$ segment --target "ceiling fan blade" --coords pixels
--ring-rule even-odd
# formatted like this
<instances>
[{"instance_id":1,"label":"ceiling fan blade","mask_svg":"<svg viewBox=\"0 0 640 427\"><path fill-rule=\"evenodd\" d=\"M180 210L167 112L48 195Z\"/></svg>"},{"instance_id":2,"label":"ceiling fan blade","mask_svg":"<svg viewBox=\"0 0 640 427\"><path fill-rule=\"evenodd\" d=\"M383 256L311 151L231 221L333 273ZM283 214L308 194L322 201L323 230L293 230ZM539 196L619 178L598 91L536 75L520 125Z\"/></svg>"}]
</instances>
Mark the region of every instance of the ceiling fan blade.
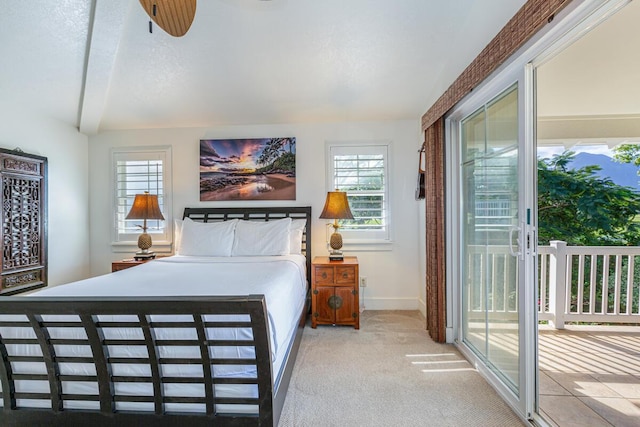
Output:
<instances>
[{"instance_id":1,"label":"ceiling fan blade","mask_svg":"<svg viewBox=\"0 0 640 427\"><path fill-rule=\"evenodd\" d=\"M196 5L196 0L139 0L143 8L152 20L160 27L169 34L175 37L180 37L187 33L195 17Z\"/></svg>"}]
</instances>

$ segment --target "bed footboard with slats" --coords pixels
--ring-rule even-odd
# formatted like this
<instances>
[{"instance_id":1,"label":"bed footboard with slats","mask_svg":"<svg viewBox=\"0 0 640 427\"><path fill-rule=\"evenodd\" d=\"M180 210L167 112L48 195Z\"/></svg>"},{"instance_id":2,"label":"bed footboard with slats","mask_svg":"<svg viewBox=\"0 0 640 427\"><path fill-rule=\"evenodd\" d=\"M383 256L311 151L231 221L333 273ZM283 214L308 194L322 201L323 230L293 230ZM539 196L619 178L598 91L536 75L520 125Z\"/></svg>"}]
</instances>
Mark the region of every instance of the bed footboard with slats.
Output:
<instances>
[{"instance_id":1,"label":"bed footboard with slats","mask_svg":"<svg viewBox=\"0 0 640 427\"><path fill-rule=\"evenodd\" d=\"M0 378L1 392L0 425L73 425L198 426L273 425L279 416L274 413L273 378L268 324L264 295L234 297L70 298L21 297L0 300ZM237 374L237 366L244 366L243 374ZM224 351L230 347L244 351Z\"/></svg>"}]
</instances>

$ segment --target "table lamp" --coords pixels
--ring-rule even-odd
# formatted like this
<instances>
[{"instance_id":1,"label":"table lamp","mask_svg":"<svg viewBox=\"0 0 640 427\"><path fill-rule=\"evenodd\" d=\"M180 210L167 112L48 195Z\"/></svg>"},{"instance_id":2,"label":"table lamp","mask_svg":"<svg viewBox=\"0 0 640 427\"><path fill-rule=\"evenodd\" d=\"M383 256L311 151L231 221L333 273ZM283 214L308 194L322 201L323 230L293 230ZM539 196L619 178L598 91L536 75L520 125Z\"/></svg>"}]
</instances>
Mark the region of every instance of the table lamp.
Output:
<instances>
[{"instance_id":1,"label":"table lamp","mask_svg":"<svg viewBox=\"0 0 640 427\"><path fill-rule=\"evenodd\" d=\"M343 241L342 237L338 231L339 226L338 221L340 219L354 219L350 209L346 192L336 190L332 192L328 192L323 210L319 217L322 219L334 219L333 227L335 232L331 235L329 244L332 250L329 255L329 261L343 261L343 255L341 249L343 245Z\"/></svg>"},{"instance_id":2,"label":"table lamp","mask_svg":"<svg viewBox=\"0 0 640 427\"><path fill-rule=\"evenodd\" d=\"M147 220L165 220L159 207L158 200L158 196L145 191L144 194L136 194L132 208L125 219L130 220L136 220L143 219L143 225L141 227L143 232L138 239L138 246L140 250L133 257L137 260L151 259L155 258L155 253L148 250L152 245L152 238L147 232Z\"/></svg>"}]
</instances>

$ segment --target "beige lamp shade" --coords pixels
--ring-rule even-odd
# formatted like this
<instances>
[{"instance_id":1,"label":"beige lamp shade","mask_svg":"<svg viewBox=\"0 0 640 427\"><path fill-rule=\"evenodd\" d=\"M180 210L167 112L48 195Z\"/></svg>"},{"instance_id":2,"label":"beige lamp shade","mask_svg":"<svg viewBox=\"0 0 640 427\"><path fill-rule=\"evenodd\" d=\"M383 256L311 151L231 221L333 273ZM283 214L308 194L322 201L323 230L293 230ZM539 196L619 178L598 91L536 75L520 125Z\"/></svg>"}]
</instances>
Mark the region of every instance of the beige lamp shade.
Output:
<instances>
[{"instance_id":1,"label":"beige lamp shade","mask_svg":"<svg viewBox=\"0 0 640 427\"><path fill-rule=\"evenodd\" d=\"M330 240L329 244L333 251L330 255L330 260L342 260L342 254L340 251L343 245L343 241L342 237L338 231L339 226L338 219L353 219L353 216L349 206L346 192L342 192L337 190L332 192L328 192L323 210L319 218L328 219L334 219L333 228L334 226L334 233L330 236Z\"/></svg>"},{"instance_id":2,"label":"beige lamp shade","mask_svg":"<svg viewBox=\"0 0 640 427\"><path fill-rule=\"evenodd\" d=\"M336 191L328 192L323 210L319 217L323 219L354 219L348 203L347 192Z\"/></svg>"},{"instance_id":3,"label":"beige lamp shade","mask_svg":"<svg viewBox=\"0 0 640 427\"><path fill-rule=\"evenodd\" d=\"M147 192L135 195L133 206L125 219L129 220L136 219L141 219L145 220L149 219L158 220L165 220L163 216L158 203L158 196L154 194L150 194Z\"/></svg>"}]
</instances>

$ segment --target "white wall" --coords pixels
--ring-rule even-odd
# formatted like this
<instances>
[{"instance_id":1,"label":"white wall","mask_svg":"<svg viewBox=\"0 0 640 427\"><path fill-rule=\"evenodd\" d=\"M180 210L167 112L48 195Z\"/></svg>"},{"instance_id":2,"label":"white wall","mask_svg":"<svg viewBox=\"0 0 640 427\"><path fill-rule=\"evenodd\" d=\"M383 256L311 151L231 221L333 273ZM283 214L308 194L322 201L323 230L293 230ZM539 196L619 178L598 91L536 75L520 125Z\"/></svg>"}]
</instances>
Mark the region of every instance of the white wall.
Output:
<instances>
[{"instance_id":1,"label":"white wall","mask_svg":"<svg viewBox=\"0 0 640 427\"><path fill-rule=\"evenodd\" d=\"M113 252L110 244L112 223L110 184L110 148L115 147L140 146L172 146L173 160L173 215L180 217L185 206L238 206L238 202L199 202L199 139L291 136L296 137L297 200L293 202L244 202L243 206L258 205L311 205L313 214L313 237L312 248L314 255L326 255L325 230L326 221L318 218L323 206L326 193L325 141L374 141L387 140L392 142L391 186L390 193L393 221L393 244L390 251L376 252L354 251L360 261L360 273L368 278L368 286L364 291L364 303L368 309L418 309L421 291L424 287L421 271L420 245L424 240L419 232L423 219L418 218L419 209L414 198L417 168L417 149L422 141L419 120L383 122L264 125L197 128L133 130L105 132L89 138L91 241L91 273L95 275L110 272L110 261L133 255Z\"/></svg>"},{"instance_id":2,"label":"white wall","mask_svg":"<svg viewBox=\"0 0 640 427\"><path fill-rule=\"evenodd\" d=\"M42 117L33 112L21 111L15 105L8 106L0 103L0 115L2 122L0 129L0 147L8 149L21 148L24 152L48 157L48 263L49 285L56 285L89 277L89 227L88 204L88 138L72 127L54 119Z\"/></svg>"}]
</instances>

